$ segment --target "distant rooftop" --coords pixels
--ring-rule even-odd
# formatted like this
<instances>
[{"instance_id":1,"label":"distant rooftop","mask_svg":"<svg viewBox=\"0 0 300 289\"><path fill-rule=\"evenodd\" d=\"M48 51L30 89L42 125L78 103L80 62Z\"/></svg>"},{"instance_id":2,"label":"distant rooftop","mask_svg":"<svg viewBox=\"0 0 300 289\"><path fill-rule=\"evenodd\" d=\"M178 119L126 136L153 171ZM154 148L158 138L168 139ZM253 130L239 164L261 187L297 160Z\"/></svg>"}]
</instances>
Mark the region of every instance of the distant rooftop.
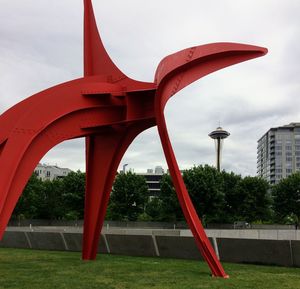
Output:
<instances>
[{"instance_id":1,"label":"distant rooftop","mask_svg":"<svg viewBox=\"0 0 300 289\"><path fill-rule=\"evenodd\" d=\"M300 122L292 122L289 124L276 127L273 127L269 129L271 130L285 129L289 129L298 128L300 127Z\"/></svg>"},{"instance_id":2,"label":"distant rooftop","mask_svg":"<svg viewBox=\"0 0 300 289\"><path fill-rule=\"evenodd\" d=\"M270 128L267 132L263 134L263 136L258 139L258 142L260 142L265 135L269 132L272 131L276 131L282 129L289 129L291 130L295 128L300 128L300 122L292 122L289 124Z\"/></svg>"},{"instance_id":3,"label":"distant rooftop","mask_svg":"<svg viewBox=\"0 0 300 289\"><path fill-rule=\"evenodd\" d=\"M287 127L291 128L296 127L300 127L300 122L293 122L287 125L281 126L283 127Z\"/></svg>"}]
</instances>

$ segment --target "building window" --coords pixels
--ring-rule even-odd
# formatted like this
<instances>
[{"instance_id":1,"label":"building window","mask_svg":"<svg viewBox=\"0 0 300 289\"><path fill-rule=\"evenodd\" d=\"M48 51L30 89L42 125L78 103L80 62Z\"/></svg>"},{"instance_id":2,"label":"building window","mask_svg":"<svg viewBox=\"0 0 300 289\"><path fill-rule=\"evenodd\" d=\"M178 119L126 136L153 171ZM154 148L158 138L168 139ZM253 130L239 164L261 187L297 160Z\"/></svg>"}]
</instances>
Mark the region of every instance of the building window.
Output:
<instances>
[{"instance_id":1,"label":"building window","mask_svg":"<svg viewBox=\"0 0 300 289\"><path fill-rule=\"evenodd\" d=\"M50 171L47 171L46 173L46 177L50 177Z\"/></svg>"},{"instance_id":2,"label":"building window","mask_svg":"<svg viewBox=\"0 0 300 289\"><path fill-rule=\"evenodd\" d=\"M155 189L160 190L160 183L156 183L152 182L154 183L148 182L147 184L150 190L151 189Z\"/></svg>"},{"instance_id":3,"label":"building window","mask_svg":"<svg viewBox=\"0 0 300 289\"><path fill-rule=\"evenodd\" d=\"M147 182L159 182L161 180L162 176L163 175L144 175L144 178L145 176Z\"/></svg>"},{"instance_id":4,"label":"building window","mask_svg":"<svg viewBox=\"0 0 300 289\"><path fill-rule=\"evenodd\" d=\"M290 167L289 168L292 166L292 158L288 157L290 158L286 158L286 164L285 162L286 167Z\"/></svg>"}]
</instances>

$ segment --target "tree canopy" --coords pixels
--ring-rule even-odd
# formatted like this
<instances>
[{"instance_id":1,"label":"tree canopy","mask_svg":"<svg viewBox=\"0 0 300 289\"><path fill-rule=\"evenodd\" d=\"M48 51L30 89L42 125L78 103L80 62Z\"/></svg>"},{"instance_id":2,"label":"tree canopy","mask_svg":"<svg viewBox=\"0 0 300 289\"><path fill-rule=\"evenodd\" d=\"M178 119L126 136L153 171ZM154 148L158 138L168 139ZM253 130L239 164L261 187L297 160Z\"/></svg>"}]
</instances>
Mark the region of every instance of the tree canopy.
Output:
<instances>
[{"instance_id":1,"label":"tree canopy","mask_svg":"<svg viewBox=\"0 0 300 289\"><path fill-rule=\"evenodd\" d=\"M257 177L245 177L229 172L218 172L214 167L206 166L196 166L183 172L183 178L192 201L199 216L204 223L232 223L236 221L261 222L298 223L300 219L300 173L294 174L280 181L277 185L273 185L271 189L266 181ZM185 220L169 174L164 174L161 180L161 190L157 196L149 198L148 188L144 177L130 172L118 174L114 183L108 208L106 219L124 221L134 221L138 220L176 222ZM72 172L64 178L51 181L42 181L33 174L29 180L13 212L13 217L31 219L56 219L70 220L83 219L84 213L85 173L79 172Z\"/></svg>"},{"instance_id":2,"label":"tree canopy","mask_svg":"<svg viewBox=\"0 0 300 289\"><path fill-rule=\"evenodd\" d=\"M263 179L256 177L247 177L243 178L239 175L223 171L220 173L214 168L206 165L204 166L196 166L183 172L183 178L192 201L197 212L203 223L232 223L235 221L246 221L250 222L261 221L268 221L271 215L271 199L268 190L268 183ZM159 197L162 202L161 206L162 210L161 214L169 216L169 221L174 220L174 213L176 210L175 220L179 221L182 220L182 214L169 174L163 177L161 184L161 191ZM172 216L169 212L173 212Z\"/></svg>"},{"instance_id":3,"label":"tree canopy","mask_svg":"<svg viewBox=\"0 0 300 289\"><path fill-rule=\"evenodd\" d=\"M224 208L225 196L223 189L224 183L222 176L215 168L214 168L207 165L203 166L195 166L192 168L183 172L183 178L198 215L201 219L203 223L210 222L219 222L222 214L222 209Z\"/></svg>"},{"instance_id":4,"label":"tree canopy","mask_svg":"<svg viewBox=\"0 0 300 289\"><path fill-rule=\"evenodd\" d=\"M85 173L78 171L76 172L72 172L62 179L58 179L42 181L34 174L30 178L13 212L13 217L31 219L48 219L52 220L65 219L65 220L72 219L83 219L84 203L85 181Z\"/></svg>"},{"instance_id":5,"label":"tree canopy","mask_svg":"<svg viewBox=\"0 0 300 289\"><path fill-rule=\"evenodd\" d=\"M274 185L272 189L272 193L274 200L274 208L276 221L283 223L299 223L300 213L300 172L291 175L286 178L281 180L278 184Z\"/></svg>"},{"instance_id":6,"label":"tree canopy","mask_svg":"<svg viewBox=\"0 0 300 289\"><path fill-rule=\"evenodd\" d=\"M125 173L121 173L117 175L112 189L107 217L112 220L127 221L134 221L138 220L139 215L143 214L145 210L146 203L148 199L148 188L144 177L133 173L129 171L130 172Z\"/></svg>"}]
</instances>

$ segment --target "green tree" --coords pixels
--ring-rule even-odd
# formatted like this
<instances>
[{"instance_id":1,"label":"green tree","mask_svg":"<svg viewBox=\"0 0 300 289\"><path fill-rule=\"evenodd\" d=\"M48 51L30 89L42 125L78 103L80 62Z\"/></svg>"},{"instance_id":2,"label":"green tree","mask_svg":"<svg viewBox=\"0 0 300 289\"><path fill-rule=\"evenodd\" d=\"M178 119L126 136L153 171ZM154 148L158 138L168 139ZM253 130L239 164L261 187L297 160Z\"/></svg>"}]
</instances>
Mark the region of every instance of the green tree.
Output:
<instances>
[{"instance_id":1,"label":"green tree","mask_svg":"<svg viewBox=\"0 0 300 289\"><path fill-rule=\"evenodd\" d=\"M164 174L160 182L160 192L158 196L158 197L160 201L160 207L158 219L162 221L173 222L184 220L184 217L173 185L172 180L169 174Z\"/></svg>"},{"instance_id":2,"label":"green tree","mask_svg":"<svg viewBox=\"0 0 300 289\"><path fill-rule=\"evenodd\" d=\"M300 173L298 172L286 178L281 180L280 182L272 187L272 194L274 199L274 203L273 207L275 212L276 220L283 223L288 222L299 223L300 213Z\"/></svg>"},{"instance_id":3,"label":"green tree","mask_svg":"<svg viewBox=\"0 0 300 289\"><path fill-rule=\"evenodd\" d=\"M215 168L205 165L207 166L196 166L183 172L183 179L198 215L204 222L217 222L222 221L222 217L223 215L222 210L224 206L223 179L220 173ZM168 221L182 221L184 218L171 178L169 175L164 175L161 181L161 192L159 196L161 203L161 213L162 215L161 220Z\"/></svg>"},{"instance_id":4,"label":"green tree","mask_svg":"<svg viewBox=\"0 0 300 289\"><path fill-rule=\"evenodd\" d=\"M28 181L26 187L25 187L21 196L18 201L13 213L13 216L17 218L24 218L28 219L37 218L39 214L39 208L41 204L42 200L42 196L44 189L44 185L42 181L34 174L33 174Z\"/></svg>"},{"instance_id":5,"label":"green tree","mask_svg":"<svg viewBox=\"0 0 300 289\"><path fill-rule=\"evenodd\" d=\"M225 200L223 210L222 208L222 213L220 217L221 222L226 223L232 223L237 220L238 220L236 213L241 203L240 196L237 190L237 187L242 178L241 176L236 174L232 172L228 173L223 170L221 173L223 180L223 192L225 196Z\"/></svg>"},{"instance_id":6,"label":"green tree","mask_svg":"<svg viewBox=\"0 0 300 289\"><path fill-rule=\"evenodd\" d=\"M58 179L42 181L34 174L30 178L14 210L13 215L16 218L22 218L31 219L35 218L50 219L76 219L83 218L84 206L85 178L85 173L79 172L72 172L62 179Z\"/></svg>"},{"instance_id":7,"label":"green tree","mask_svg":"<svg viewBox=\"0 0 300 289\"><path fill-rule=\"evenodd\" d=\"M55 179L51 181L49 180L44 181L43 184L44 189L42 193L41 204L40 202L39 211L39 215L38 217L42 219L49 219L51 220L62 219L65 213L65 210L63 202L62 193L62 180L60 179Z\"/></svg>"},{"instance_id":8,"label":"green tree","mask_svg":"<svg viewBox=\"0 0 300 289\"><path fill-rule=\"evenodd\" d=\"M63 217L65 219L82 219L84 216L84 209L85 187L85 173L80 171L72 172L62 179L62 187L61 185L62 193L62 200L64 207L65 211Z\"/></svg>"},{"instance_id":9,"label":"green tree","mask_svg":"<svg viewBox=\"0 0 300 289\"><path fill-rule=\"evenodd\" d=\"M203 223L232 223L235 221L242 220L250 222L259 221L269 221L271 217L271 198L268 189L268 183L262 179L255 177L247 177L243 178L239 175L223 171L220 173L214 168L207 165L203 166L196 166L183 172L183 178L188 191L198 215L201 219ZM161 184L161 193L159 196L161 203L161 208L162 220L169 221L175 221L182 220L183 218L176 194L169 174L163 177Z\"/></svg>"},{"instance_id":10,"label":"green tree","mask_svg":"<svg viewBox=\"0 0 300 289\"><path fill-rule=\"evenodd\" d=\"M145 221L162 221L162 202L158 197L154 197L146 203L145 210Z\"/></svg>"},{"instance_id":11,"label":"green tree","mask_svg":"<svg viewBox=\"0 0 300 289\"><path fill-rule=\"evenodd\" d=\"M271 216L271 197L269 193L269 186L268 182L261 178L257 177L253 177L247 176L239 181L232 197L232 205L235 210L235 219L249 222L262 221L268 221Z\"/></svg>"},{"instance_id":12,"label":"green tree","mask_svg":"<svg viewBox=\"0 0 300 289\"><path fill-rule=\"evenodd\" d=\"M146 203L148 199L148 187L145 178L129 171L130 172L118 174L115 180L112 191L110 199L109 208L109 212L107 218L112 220L129 221L134 221L138 220L139 215L144 213Z\"/></svg>"},{"instance_id":13,"label":"green tree","mask_svg":"<svg viewBox=\"0 0 300 289\"><path fill-rule=\"evenodd\" d=\"M225 201L225 197L223 189L223 179L221 174L214 168L210 166L206 165L204 166L195 166L192 168L183 172L183 178L194 205L199 216L204 224L210 222L223 222L222 218L224 205Z\"/></svg>"}]
</instances>

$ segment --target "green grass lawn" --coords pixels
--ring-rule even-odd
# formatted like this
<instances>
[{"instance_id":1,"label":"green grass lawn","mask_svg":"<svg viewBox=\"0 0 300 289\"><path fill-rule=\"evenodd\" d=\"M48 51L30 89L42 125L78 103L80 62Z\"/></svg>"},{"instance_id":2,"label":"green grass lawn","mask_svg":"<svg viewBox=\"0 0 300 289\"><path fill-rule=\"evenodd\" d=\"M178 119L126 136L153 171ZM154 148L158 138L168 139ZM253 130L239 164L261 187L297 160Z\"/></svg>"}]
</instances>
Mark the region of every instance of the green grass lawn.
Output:
<instances>
[{"instance_id":1,"label":"green grass lawn","mask_svg":"<svg viewBox=\"0 0 300 289\"><path fill-rule=\"evenodd\" d=\"M300 288L300 269L294 268L231 264L224 264L226 272L230 275L229 279L214 278L210 277L209 269L205 263L197 261L152 258L103 255L98 255L97 261L83 262L80 258L80 253L68 252L41 251L0 248L0 288L56 289L61 288L87 288L119 289L128 288L132 289L141 288L159 288L164 289L169 288L180 289L207 288L211 289L220 288L278 289L295 289Z\"/></svg>"}]
</instances>

